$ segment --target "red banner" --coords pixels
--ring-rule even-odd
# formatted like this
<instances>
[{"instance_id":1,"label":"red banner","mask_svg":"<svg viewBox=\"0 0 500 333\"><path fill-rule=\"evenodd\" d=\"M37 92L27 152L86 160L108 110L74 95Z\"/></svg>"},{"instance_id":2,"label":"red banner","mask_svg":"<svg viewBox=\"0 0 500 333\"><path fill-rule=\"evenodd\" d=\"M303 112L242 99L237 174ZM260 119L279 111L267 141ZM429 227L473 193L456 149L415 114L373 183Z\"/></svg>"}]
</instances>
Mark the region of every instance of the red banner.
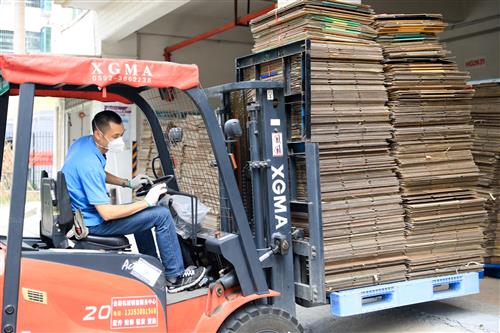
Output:
<instances>
[{"instance_id":1,"label":"red banner","mask_svg":"<svg viewBox=\"0 0 500 333\"><path fill-rule=\"evenodd\" d=\"M52 166L53 160L53 153L50 151L32 151L30 154L29 161L29 165L32 166L36 165L37 166Z\"/></svg>"}]
</instances>

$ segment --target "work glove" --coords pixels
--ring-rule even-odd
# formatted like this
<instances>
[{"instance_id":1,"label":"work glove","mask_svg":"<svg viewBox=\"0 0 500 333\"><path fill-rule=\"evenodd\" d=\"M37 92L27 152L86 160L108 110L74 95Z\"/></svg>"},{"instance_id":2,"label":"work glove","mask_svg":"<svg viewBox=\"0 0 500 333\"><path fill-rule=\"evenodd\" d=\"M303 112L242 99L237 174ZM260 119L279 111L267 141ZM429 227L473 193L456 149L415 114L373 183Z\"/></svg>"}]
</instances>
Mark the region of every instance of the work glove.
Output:
<instances>
[{"instance_id":1,"label":"work glove","mask_svg":"<svg viewBox=\"0 0 500 333\"><path fill-rule=\"evenodd\" d=\"M146 195L144 200L145 200L148 206L148 207L152 207L156 205L159 201L159 197L167 192L167 188L166 184L163 183L152 187Z\"/></svg>"},{"instance_id":2,"label":"work glove","mask_svg":"<svg viewBox=\"0 0 500 333\"><path fill-rule=\"evenodd\" d=\"M149 176L142 174L140 174L133 178L134 179L129 180L129 184L128 182L129 187L135 190L139 189L142 186L149 183L150 184L152 184L152 180Z\"/></svg>"}]
</instances>

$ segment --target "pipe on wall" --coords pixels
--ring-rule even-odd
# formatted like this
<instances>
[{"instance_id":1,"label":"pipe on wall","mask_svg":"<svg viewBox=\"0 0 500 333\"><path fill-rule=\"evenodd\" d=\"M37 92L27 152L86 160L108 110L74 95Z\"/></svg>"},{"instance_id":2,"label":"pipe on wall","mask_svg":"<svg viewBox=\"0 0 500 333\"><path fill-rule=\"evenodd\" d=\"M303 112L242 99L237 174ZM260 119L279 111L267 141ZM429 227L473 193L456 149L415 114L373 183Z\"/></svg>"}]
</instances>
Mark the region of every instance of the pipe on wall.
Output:
<instances>
[{"instance_id":1,"label":"pipe on wall","mask_svg":"<svg viewBox=\"0 0 500 333\"><path fill-rule=\"evenodd\" d=\"M268 12L274 9L276 5L273 4L262 9L248 14L240 18L238 18L233 21L216 28L208 31L199 35L178 43L169 46L164 49L164 57L166 61L171 61L172 52L176 51L216 35L232 29L237 26L244 25L248 24L251 20Z\"/></svg>"}]
</instances>

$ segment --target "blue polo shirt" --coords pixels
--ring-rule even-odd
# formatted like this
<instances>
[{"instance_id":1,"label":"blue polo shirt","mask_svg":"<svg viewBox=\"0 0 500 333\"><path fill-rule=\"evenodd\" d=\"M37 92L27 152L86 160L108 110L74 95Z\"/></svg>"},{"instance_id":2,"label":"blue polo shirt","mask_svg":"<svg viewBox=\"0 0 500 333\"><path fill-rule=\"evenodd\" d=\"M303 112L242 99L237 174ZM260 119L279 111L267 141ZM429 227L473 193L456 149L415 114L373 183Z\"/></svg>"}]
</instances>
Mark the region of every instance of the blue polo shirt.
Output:
<instances>
[{"instance_id":1,"label":"blue polo shirt","mask_svg":"<svg viewBox=\"0 0 500 333\"><path fill-rule=\"evenodd\" d=\"M100 204L110 204L110 199L107 192L105 180L106 176L105 172L106 158L97 147L92 136L91 135L81 137L72 144L67 155L62 171L64 173L68 190L71 200L73 212L80 208L85 223L88 227L98 225L103 223L103 219L96 210L95 205Z\"/></svg>"}]
</instances>

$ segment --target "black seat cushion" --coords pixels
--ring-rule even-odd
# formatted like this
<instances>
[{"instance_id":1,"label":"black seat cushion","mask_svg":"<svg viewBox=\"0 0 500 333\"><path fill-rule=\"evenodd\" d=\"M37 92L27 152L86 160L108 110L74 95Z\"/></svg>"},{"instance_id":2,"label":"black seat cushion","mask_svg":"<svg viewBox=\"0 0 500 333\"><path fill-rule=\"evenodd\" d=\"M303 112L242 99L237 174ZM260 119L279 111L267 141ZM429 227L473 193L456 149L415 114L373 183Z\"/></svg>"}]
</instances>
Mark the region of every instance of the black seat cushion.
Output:
<instances>
[{"instance_id":1,"label":"black seat cushion","mask_svg":"<svg viewBox=\"0 0 500 333\"><path fill-rule=\"evenodd\" d=\"M101 249L108 250L115 249L115 250L122 249L130 248L130 244L128 240L125 236L103 236L89 235L84 239L75 241L75 248L80 249Z\"/></svg>"}]
</instances>

